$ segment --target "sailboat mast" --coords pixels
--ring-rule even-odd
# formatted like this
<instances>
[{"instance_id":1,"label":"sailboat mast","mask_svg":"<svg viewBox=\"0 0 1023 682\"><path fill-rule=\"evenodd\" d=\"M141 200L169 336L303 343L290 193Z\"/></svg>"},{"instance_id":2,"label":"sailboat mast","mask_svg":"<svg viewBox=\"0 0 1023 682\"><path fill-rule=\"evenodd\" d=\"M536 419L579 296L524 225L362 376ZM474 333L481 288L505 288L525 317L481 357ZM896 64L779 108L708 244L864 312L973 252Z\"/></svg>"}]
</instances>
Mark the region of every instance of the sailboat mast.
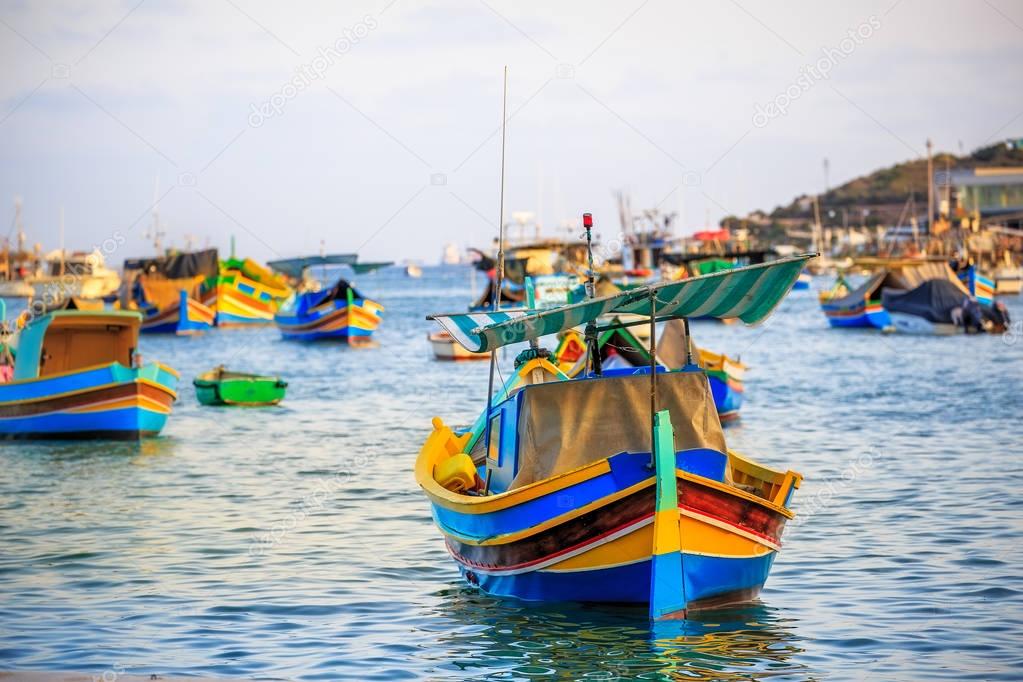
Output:
<instances>
[{"instance_id":1,"label":"sailboat mast","mask_svg":"<svg viewBox=\"0 0 1023 682\"><path fill-rule=\"evenodd\" d=\"M495 311L499 310L504 277L505 255L504 249L505 237L504 204L505 174L506 119L507 91L507 66L504 67L501 136L500 196L499 203L499 229L498 258L496 276L496 289L493 307Z\"/></svg>"},{"instance_id":2,"label":"sailboat mast","mask_svg":"<svg viewBox=\"0 0 1023 682\"><path fill-rule=\"evenodd\" d=\"M60 258L59 275L62 276L65 274L65 248L64 213L64 208L61 206L59 216L59 224Z\"/></svg>"}]
</instances>

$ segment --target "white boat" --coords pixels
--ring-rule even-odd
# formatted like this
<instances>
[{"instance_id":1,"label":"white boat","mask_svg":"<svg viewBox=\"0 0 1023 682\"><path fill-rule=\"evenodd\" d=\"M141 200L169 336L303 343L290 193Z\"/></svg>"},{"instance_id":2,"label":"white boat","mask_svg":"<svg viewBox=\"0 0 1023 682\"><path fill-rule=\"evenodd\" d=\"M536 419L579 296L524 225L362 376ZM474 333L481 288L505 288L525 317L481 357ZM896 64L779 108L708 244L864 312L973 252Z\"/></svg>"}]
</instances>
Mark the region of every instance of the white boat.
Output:
<instances>
[{"instance_id":1,"label":"white boat","mask_svg":"<svg viewBox=\"0 0 1023 682\"><path fill-rule=\"evenodd\" d=\"M14 299L27 298L33 298L35 294L35 288L24 280L15 279L11 280L0 280L0 298L10 298Z\"/></svg>"},{"instance_id":2,"label":"white boat","mask_svg":"<svg viewBox=\"0 0 1023 682\"><path fill-rule=\"evenodd\" d=\"M89 299L99 299L115 294L119 289L121 280L117 272L106 267L101 253L97 250L90 253L80 252L68 253L58 250L45 255L46 273L27 278L28 283L34 287L36 296L56 300L61 300L71 296Z\"/></svg>"},{"instance_id":3,"label":"white boat","mask_svg":"<svg viewBox=\"0 0 1023 682\"><path fill-rule=\"evenodd\" d=\"M458 245L454 243L447 243L444 247L442 255L441 262L444 265L456 265L462 262L461 254Z\"/></svg>"},{"instance_id":4,"label":"white boat","mask_svg":"<svg viewBox=\"0 0 1023 682\"><path fill-rule=\"evenodd\" d=\"M1015 266L1003 266L993 271L993 278L995 282L996 289L995 293L998 295L1019 295L1023 289L1023 267Z\"/></svg>"},{"instance_id":5,"label":"white boat","mask_svg":"<svg viewBox=\"0 0 1023 682\"><path fill-rule=\"evenodd\" d=\"M413 263L408 263L405 267L405 271L407 276L411 278L420 278L422 275L422 270L417 264Z\"/></svg>"},{"instance_id":6,"label":"white boat","mask_svg":"<svg viewBox=\"0 0 1023 682\"><path fill-rule=\"evenodd\" d=\"M447 331L440 331L428 334L428 339L431 345L434 355L437 360L449 361L456 361L489 360L491 352L477 353L471 353L454 340L454 339Z\"/></svg>"}]
</instances>

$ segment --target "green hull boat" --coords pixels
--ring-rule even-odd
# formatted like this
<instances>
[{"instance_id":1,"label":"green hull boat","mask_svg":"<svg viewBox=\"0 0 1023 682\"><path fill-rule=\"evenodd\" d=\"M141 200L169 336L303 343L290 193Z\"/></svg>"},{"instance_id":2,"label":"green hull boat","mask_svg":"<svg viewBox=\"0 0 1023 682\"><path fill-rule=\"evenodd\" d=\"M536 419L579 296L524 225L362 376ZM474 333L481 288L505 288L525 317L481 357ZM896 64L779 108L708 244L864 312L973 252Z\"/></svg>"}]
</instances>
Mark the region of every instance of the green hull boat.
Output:
<instances>
[{"instance_id":1,"label":"green hull boat","mask_svg":"<svg viewBox=\"0 0 1023 682\"><path fill-rule=\"evenodd\" d=\"M284 397L287 383L278 377L248 374L229 371L221 366L198 376L193 382L199 402L204 405L222 405L261 406L278 404Z\"/></svg>"}]
</instances>

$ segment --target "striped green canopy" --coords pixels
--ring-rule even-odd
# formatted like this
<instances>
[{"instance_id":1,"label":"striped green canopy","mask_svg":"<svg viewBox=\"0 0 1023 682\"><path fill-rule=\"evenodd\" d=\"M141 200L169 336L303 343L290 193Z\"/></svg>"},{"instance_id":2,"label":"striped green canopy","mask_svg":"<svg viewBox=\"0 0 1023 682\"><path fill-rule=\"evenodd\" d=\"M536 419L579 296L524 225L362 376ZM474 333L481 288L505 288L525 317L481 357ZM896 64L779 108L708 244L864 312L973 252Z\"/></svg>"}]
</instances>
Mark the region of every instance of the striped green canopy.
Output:
<instances>
[{"instance_id":1,"label":"striped green canopy","mask_svg":"<svg viewBox=\"0 0 1023 682\"><path fill-rule=\"evenodd\" d=\"M768 317L796 280L805 263L817 254L806 254L677 281L646 285L611 296L540 311L520 310L431 316L465 348L472 352L481 352L555 333L584 324L606 315L637 314L649 316L653 299L655 316L659 319L690 317L738 318L749 324L755 324Z\"/></svg>"}]
</instances>

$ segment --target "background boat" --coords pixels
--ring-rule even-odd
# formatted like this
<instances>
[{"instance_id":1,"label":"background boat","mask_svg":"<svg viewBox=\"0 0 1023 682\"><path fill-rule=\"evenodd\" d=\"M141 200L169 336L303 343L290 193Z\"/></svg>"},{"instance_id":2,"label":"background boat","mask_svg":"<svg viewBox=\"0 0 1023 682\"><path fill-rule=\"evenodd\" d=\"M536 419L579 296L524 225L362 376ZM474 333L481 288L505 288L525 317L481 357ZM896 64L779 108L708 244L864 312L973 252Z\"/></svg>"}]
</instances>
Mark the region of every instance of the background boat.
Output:
<instances>
[{"instance_id":1,"label":"background boat","mask_svg":"<svg viewBox=\"0 0 1023 682\"><path fill-rule=\"evenodd\" d=\"M444 331L428 333L427 337L435 359L447 361L460 361L489 360L491 353L471 353L458 344L450 334Z\"/></svg>"},{"instance_id":2,"label":"background boat","mask_svg":"<svg viewBox=\"0 0 1023 682\"><path fill-rule=\"evenodd\" d=\"M211 371L202 373L192 381L200 404L207 405L266 406L279 404L285 396L287 383L278 377L234 372L219 366Z\"/></svg>"},{"instance_id":3,"label":"background boat","mask_svg":"<svg viewBox=\"0 0 1023 682\"><path fill-rule=\"evenodd\" d=\"M200 333L212 327L215 322L215 310L200 302L203 284L209 279L219 275L219 262L215 248L206 251L180 253L152 258L129 259L125 261L121 300L122 307L139 310L143 315L141 331L149 333L170 333L185 335Z\"/></svg>"},{"instance_id":4,"label":"background boat","mask_svg":"<svg viewBox=\"0 0 1023 682\"><path fill-rule=\"evenodd\" d=\"M340 279L327 290L300 293L296 294L275 315L274 320L284 339L310 341L332 339L342 340L354 345L365 344L380 324L383 306L364 297L346 280Z\"/></svg>"},{"instance_id":5,"label":"background boat","mask_svg":"<svg viewBox=\"0 0 1023 682\"><path fill-rule=\"evenodd\" d=\"M215 311L215 325L221 327L228 327L271 324L275 313L292 292L283 278L250 258L241 260L232 257L219 263L219 271L216 277L208 278L201 287L201 297L204 305Z\"/></svg>"}]
</instances>

